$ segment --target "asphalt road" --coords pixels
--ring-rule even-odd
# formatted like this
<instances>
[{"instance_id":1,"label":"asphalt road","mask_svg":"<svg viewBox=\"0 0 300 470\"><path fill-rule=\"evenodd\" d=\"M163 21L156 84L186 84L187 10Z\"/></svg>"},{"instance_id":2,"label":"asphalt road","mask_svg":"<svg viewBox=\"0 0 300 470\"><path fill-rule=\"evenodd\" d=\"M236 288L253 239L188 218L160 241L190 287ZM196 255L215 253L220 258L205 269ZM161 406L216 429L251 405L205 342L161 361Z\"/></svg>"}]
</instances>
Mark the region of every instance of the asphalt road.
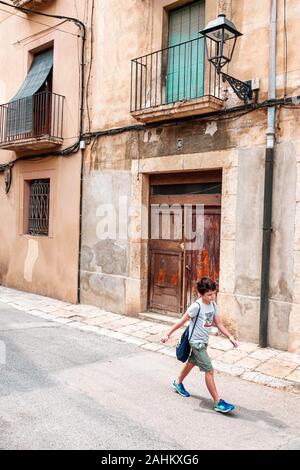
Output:
<instances>
[{"instance_id":1,"label":"asphalt road","mask_svg":"<svg viewBox=\"0 0 300 470\"><path fill-rule=\"evenodd\" d=\"M34 317L0 303L0 352L6 349L6 361L0 359L0 449L115 449L176 450L228 449L300 449L300 395L284 392L247 382L221 374L217 374L217 383L223 398L237 405L234 415L222 415L212 411L211 401L204 384L203 376L195 369L185 383L192 396L186 399L173 392L170 385L180 366L175 359L141 349L135 346L75 329Z\"/></svg>"}]
</instances>

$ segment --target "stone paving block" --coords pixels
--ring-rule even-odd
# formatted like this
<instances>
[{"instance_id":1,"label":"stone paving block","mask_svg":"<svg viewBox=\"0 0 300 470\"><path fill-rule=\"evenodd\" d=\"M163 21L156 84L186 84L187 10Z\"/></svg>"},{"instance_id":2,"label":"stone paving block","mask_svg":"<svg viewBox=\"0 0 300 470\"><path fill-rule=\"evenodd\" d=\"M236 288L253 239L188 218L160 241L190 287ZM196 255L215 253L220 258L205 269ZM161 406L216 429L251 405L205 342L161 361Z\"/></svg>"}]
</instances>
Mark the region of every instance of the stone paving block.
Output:
<instances>
[{"instance_id":1,"label":"stone paving block","mask_svg":"<svg viewBox=\"0 0 300 470\"><path fill-rule=\"evenodd\" d=\"M170 347L176 347L176 346L178 343L178 338L172 336L166 344ZM160 337L161 339L161 334Z\"/></svg>"},{"instance_id":2,"label":"stone paving block","mask_svg":"<svg viewBox=\"0 0 300 470\"><path fill-rule=\"evenodd\" d=\"M87 316L83 315L83 321L86 323L88 323L96 319L107 319L107 314L103 313L98 313L96 316L96 314L91 316ZM74 315L72 314L74 313L65 311L65 315L69 315L67 316ZM110 317L108 320L111 321L112 321Z\"/></svg>"},{"instance_id":3,"label":"stone paving block","mask_svg":"<svg viewBox=\"0 0 300 470\"><path fill-rule=\"evenodd\" d=\"M17 304L16 303L14 308L16 308L18 310L26 312L30 312L31 309L35 307L30 306L29 308L29 306L25 306L19 303ZM18 307L16 306L18 305Z\"/></svg>"},{"instance_id":4,"label":"stone paving block","mask_svg":"<svg viewBox=\"0 0 300 470\"><path fill-rule=\"evenodd\" d=\"M72 320L60 319L57 320L57 322L60 323L65 321L68 326L72 326L72 324L74 324L74 328L76 328L80 330L80 331L89 332L90 332L90 327L87 325L81 322L72 322Z\"/></svg>"},{"instance_id":5,"label":"stone paving block","mask_svg":"<svg viewBox=\"0 0 300 470\"><path fill-rule=\"evenodd\" d=\"M156 351L155 352L163 348L164 346L158 344L152 343L147 343L143 345L142 344L141 348L144 349L152 351Z\"/></svg>"},{"instance_id":6,"label":"stone paving block","mask_svg":"<svg viewBox=\"0 0 300 470\"><path fill-rule=\"evenodd\" d=\"M93 333L101 335L99 334L101 334L101 330L102 330L100 327L96 326L89 325L85 324L83 324L84 331L90 332Z\"/></svg>"},{"instance_id":7,"label":"stone paving block","mask_svg":"<svg viewBox=\"0 0 300 470\"><path fill-rule=\"evenodd\" d=\"M66 310L70 311L74 311L78 310L77 307L79 307L75 304L68 304L63 307Z\"/></svg>"},{"instance_id":8,"label":"stone paving block","mask_svg":"<svg viewBox=\"0 0 300 470\"><path fill-rule=\"evenodd\" d=\"M171 337L172 338L174 338L179 339L182 335L183 331L184 333L184 328L180 329L179 329L174 332Z\"/></svg>"},{"instance_id":9,"label":"stone paving block","mask_svg":"<svg viewBox=\"0 0 300 470\"><path fill-rule=\"evenodd\" d=\"M176 358L176 352L174 348L166 347L164 347L160 349L159 348L158 352L165 355Z\"/></svg>"},{"instance_id":10,"label":"stone paving block","mask_svg":"<svg viewBox=\"0 0 300 470\"><path fill-rule=\"evenodd\" d=\"M215 359L219 357L223 357L222 356L224 353L224 351L215 349L208 347L208 353L211 359Z\"/></svg>"},{"instance_id":11,"label":"stone paving block","mask_svg":"<svg viewBox=\"0 0 300 470\"><path fill-rule=\"evenodd\" d=\"M126 338L128 337L126 336L128 335L124 334L114 331L107 330L109 331L107 335L108 336L115 339L122 340Z\"/></svg>"},{"instance_id":12,"label":"stone paving block","mask_svg":"<svg viewBox=\"0 0 300 470\"><path fill-rule=\"evenodd\" d=\"M267 375L270 376L278 378L284 378L289 375L297 368L297 364L280 360L276 358L273 358L268 361L263 363L256 369L257 371Z\"/></svg>"},{"instance_id":13,"label":"stone paving block","mask_svg":"<svg viewBox=\"0 0 300 470\"><path fill-rule=\"evenodd\" d=\"M248 370L242 374L241 377L243 380L247 380L253 382L255 378L258 374L257 372L249 371Z\"/></svg>"},{"instance_id":14,"label":"stone paving block","mask_svg":"<svg viewBox=\"0 0 300 470\"><path fill-rule=\"evenodd\" d=\"M124 326L138 325L140 322L140 320L138 318L134 317L129 317L123 316L118 322Z\"/></svg>"},{"instance_id":15,"label":"stone paving block","mask_svg":"<svg viewBox=\"0 0 300 470\"><path fill-rule=\"evenodd\" d=\"M144 328L150 327L154 325L154 323L149 321L144 320L140 320L140 323L139 324Z\"/></svg>"},{"instance_id":16,"label":"stone paving block","mask_svg":"<svg viewBox=\"0 0 300 470\"><path fill-rule=\"evenodd\" d=\"M50 305L55 305L53 304L52 303L52 299L48 298L49 299L41 298L42 299L37 299L35 303L40 307L38 308L46 307ZM65 302L67 303L63 303L63 307L60 307L65 309L69 307L73 306L75 305Z\"/></svg>"},{"instance_id":17,"label":"stone paving block","mask_svg":"<svg viewBox=\"0 0 300 470\"><path fill-rule=\"evenodd\" d=\"M115 329L119 331L120 329L138 324L139 320L130 318L122 317L121 319L117 319L117 320L114 319L111 325L112 329ZM140 326L139 328L141 328Z\"/></svg>"},{"instance_id":18,"label":"stone paving block","mask_svg":"<svg viewBox=\"0 0 300 470\"><path fill-rule=\"evenodd\" d=\"M141 339L131 336L127 335L122 341L139 346L141 346L146 343L146 341L142 339Z\"/></svg>"},{"instance_id":19,"label":"stone paving block","mask_svg":"<svg viewBox=\"0 0 300 470\"><path fill-rule=\"evenodd\" d=\"M212 344L211 345L212 348L218 349L224 351L228 351L232 349L233 347L229 340L225 340L225 339L223 340L219 340L219 341Z\"/></svg>"},{"instance_id":20,"label":"stone paving block","mask_svg":"<svg viewBox=\"0 0 300 470\"><path fill-rule=\"evenodd\" d=\"M83 319L84 318L78 315L72 315L69 317L67 317L71 320L76 322L80 322L83 323L82 321Z\"/></svg>"},{"instance_id":21,"label":"stone paving block","mask_svg":"<svg viewBox=\"0 0 300 470\"><path fill-rule=\"evenodd\" d=\"M275 378L261 373L257 373L254 378L253 381L260 384L274 387L275 388L286 388L291 385L292 385L292 383L286 380L278 379L273 379Z\"/></svg>"},{"instance_id":22,"label":"stone paving block","mask_svg":"<svg viewBox=\"0 0 300 470\"><path fill-rule=\"evenodd\" d=\"M146 336L147 341L156 343L160 343L161 339L163 336L163 334L161 333L154 335L149 335L149 331L148 334L148 336ZM167 344L169 345L169 341Z\"/></svg>"},{"instance_id":23,"label":"stone paving block","mask_svg":"<svg viewBox=\"0 0 300 470\"><path fill-rule=\"evenodd\" d=\"M49 321L51 321L56 319L59 318L55 316L51 316L51 314L49 314L41 312L42 313L38 316L41 318L43 318Z\"/></svg>"},{"instance_id":24,"label":"stone paving block","mask_svg":"<svg viewBox=\"0 0 300 470\"><path fill-rule=\"evenodd\" d=\"M159 333L163 333L169 331L170 329L171 328L167 325L161 324L155 324L148 328L149 335L154 335Z\"/></svg>"},{"instance_id":25,"label":"stone paving block","mask_svg":"<svg viewBox=\"0 0 300 470\"><path fill-rule=\"evenodd\" d=\"M74 316L74 313L70 311L62 310L64 309L60 309L53 312L53 313L56 317L61 318L70 318Z\"/></svg>"},{"instance_id":26,"label":"stone paving block","mask_svg":"<svg viewBox=\"0 0 300 470\"><path fill-rule=\"evenodd\" d=\"M39 316L44 315L42 314L44 313L39 310L32 310L28 313L30 313L30 315Z\"/></svg>"},{"instance_id":27,"label":"stone paving block","mask_svg":"<svg viewBox=\"0 0 300 470\"><path fill-rule=\"evenodd\" d=\"M72 320L65 318L56 318L55 322L57 323L66 324L64 325L71 323L72 321ZM83 326L84 328L84 323Z\"/></svg>"},{"instance_id":28,"label":"stone paving block","mask_svg":"<svg viewBox=\"0 0 300 470\"><path fill-rule=\"evenodd\" d=\"M250 357L244 357L244 358L237 362L236 365L244 368L250 370L254 370L262 363L258 360Z\"/></svg>"},{"instance_id":29,"label":"stone paving block","mask_svg":"<svg viewBox=\"0 0 300 470\"><path fill-rule=\"evenodd\" d=\"M95 325L96 326L100 326L105 324L105 328L106 328L108 324L114 324L114 319L109 316L105 316L99 316L91 318L85 319L83 319L83 322L87 324Z\"/></svg>"},{"instance_id":30,"label":"stone paving block","mask_svg":"<svg viewBox=\"0 0 300 470\"><path fill-rule=\"evenodd\" d=\"M83 323L74 321L72 321L67 325L73 328L81 330L79 329L83 329L82 330L86 327L85 326Z\"/></svg>"},{"instance_id":31,"label":"stone paving block","mask_svg":"<svg viewBox=\"0 0 300 470\"><path fill-rule=\"evenodd\" d=\"M250 353L254 352L260 349L258 345L250 343L239 342L238 340L238 349L245 352Z\"/></svg>"},{"instance_id":32,"label":"stone paving block","mask_svg":"<svg viewBox=\"0 0 300 470\"><path fill-rule=\"evenodd\" d=\"M246 356L247 356L247 352L238 350L239 349L232 349L232 350L225 352L222 357L222 362L227 362L225 363L233 364L237 362Z\"/></svg>"},{"instance_id":33,"label":"stone paving block","mask_svg":"<svg viewBox=\"0 0 300 470\"><path fill-rule=\"evenodd\" d=\"M101 336L109 336L111 330L109 330L105 328L95 326L94 328L97 328L97 334Z\"/></svg>"},{"instance_id":34,"label":"stone paving block","mask_svg":"<svg viewBox=\"0 0 300 470\"><path fill-rule=\"evenodd\" d=\"M93 325L98 326L102 326L100 325L106 324L113 323L112 318L108 316L100 316L102 317L97 317L85 320L84 323Z\"/></svg>"},{"instance_id":35,"label":"stone paving block","mask_svg":"<svg viewBox=\"0 0 300 470\"><path fill-rule=\"evenodd\" d=\"M300 383L300 369L295 369L297 370L294 370L291 374L286 377L287 380L293 381L299 383Z\"/></svg>"},{"instance_id":36,"label":"stone paving block","mask_svg":"<svg viewBox=\"0 0 300 470\"><path fill-rule=\"evenodd\" d=\"M44 306L42 310L45 313L52 313L57 311L58 310L56 306L52 306L48 305L49 306Z\"/></svg>"},{"instance_id":37,"label":"stone paving block","mask_svg":"<svg viewBox=\"0 0 300 470\"><path fill-rule=\"evenodd\" d=\"M286 352L282 352L275 358L279 359L284 360L288 362L297 363L295 364L300 365L300 355L292 353Z\"/></svg>"},{"instance_id":38,"label":"stone paving block","mask_svg":"<svg viewBox=\"0 0 300 470\"><path fill-rule=\"evenodd\" d=\"M81 304L77 304L75 305L70 305L68 308L68 309L73 310L80 314L84 314L88 315L90 314L94 314L96 315L101 312L101 309L98 308L94 306L92 306Z\"/></svg>"},{"instance_id":39,"label":"stone paving block","mask_svg":"<svg viewBox=\"0 0 300 470\"><path fill-rule=\"evenodd\" d=\"M72 304L66 303L65 302L55 299L49 299L49 303L48 301L49 306L53 306L57 308L58 309L64 308L64 307ZM32 302L35 303L37 302Z\"/></svg>"},{"instance_id":40,"label":"stone paving block","mask_svg":"<svg viewBox=\"0 0 300 470\"><path fill-rule=\"evenodd\" d=\"M211 346L219 342L220 342L221 339L220 336L210 335L209 338L209 342L210 346Z\"/></svg>"},{"instance_id":41,"label":"stone paving block","mask_svg":"<svg viewBox=\"0 0 300 470\"><path fill-rule=\"evenodd\" d=\"M90 319L95 318L100 316L100 313L98 312L80 312L76 314L79 314L82 318L86 319ZM104 316L105 316L105 313L101 314Z\"/></svg>"},{"instance_id":42,"label":"stone paving block","mask_svg":"<svg viewBox=\"0 0 300 470\"><path fill-rule=\"evenodd\" d=\"M8 303L8 305L9 305L13 308L17 310L23 311L23 308L18 305L14 303Z\"/></svg>"},{"instance_id":43,"label":"stone paving block","mask_svg":"<svg viewBox=\"0 0 300 470\"><path fill-rule=\"evenodd\" d=\"M231 375L235 376L239 377L238 376L242 375L245 371L246 370L241 367L239 367L234 364L227 364L222 362L218 360L216 360L213 365L215 370L216 370L220 372L224 372Z\"/></svg>"},{"instance_id":44,"label":"stone paving block","mask_svg":"<svg viewBox=\"0 0 300 470\"><path fill-rule=\"evenodd\" d=\"M146 332L142 330L137 330L137 331L130 333L130 335L135 337L143 339L143 338L147 338L149 336L148 332Z\"/></svg>"},{"instance_id":45,"label":"stone paving block","mask_svg":"<svg viewBox=\"0 0 300 470\"><path fill-rule=\"evenodd\" d=\"M38 309L38 304L31 303L29 304L25 306L24 305L24 309L28 310L32 311L30 310L34 310ZM58 308L59 307L55 307L56 311Z\"/></svg>"},{"instance_id":46,"label":"stone paving block","mask_svg":"<svg viewBox=\"0 0 300 470\"><path fill-rule=\"evenodd\" d=\"M259 349L250 354L249 357L260 360L261 362L266 361L274 357L280 353L281 352L273 349L267 348L265 349Z\"/></svg>"},{"instance_id":47,"label":"stone paving block","mask_svg":"<svg viewBox=\"0 0 300 470\"><path fill-rule=\"evenodd\" d=\"M132 324L134 325L124 326L120 328L120 332L124 333L128 333L129 334L137 332L137 331L141 331L142 327L138 324Z\"/></svg>"}]
</instances>

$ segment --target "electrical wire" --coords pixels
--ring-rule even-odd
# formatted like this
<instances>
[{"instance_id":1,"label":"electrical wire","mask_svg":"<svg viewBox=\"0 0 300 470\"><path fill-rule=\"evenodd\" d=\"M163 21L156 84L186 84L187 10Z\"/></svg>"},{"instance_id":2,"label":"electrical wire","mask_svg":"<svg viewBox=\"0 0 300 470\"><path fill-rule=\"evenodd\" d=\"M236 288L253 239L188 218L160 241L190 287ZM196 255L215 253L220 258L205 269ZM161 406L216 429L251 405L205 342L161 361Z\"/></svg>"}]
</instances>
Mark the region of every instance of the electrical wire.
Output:
<instances>
[{"instance_id":1,"label":"electrical wire","mask_svg":"<svg viewBox=\"0 0 300 470\"><path fill-rule=\"evenodd\" d=\"M287 96L287 86L288 68L288 45L287 26L287 4L286 0L284 0L284 98L288 97Z\"/></svg>"},{"instance_id":2,"label":"electrical wire","mask_svg":"<svg viewBox=\"0 0 300 470\"><path fill-rule=\"evenodd\" d=\"M76 34L66 30L56 28L56 25L51 26L51 25L42 22L36 21L38 20L33 20L29 18L21 16L16 13L11 13L9 17L15 16L20 18L28 22L28 21L34 23L41 25L46 26L51 29L56 29L56 30L66 34L69 34L78 37L78 34ZM0 11L2 11L8 13L10 13L8 11L1 8L0 7ZM12 5L8 5L15 8L17 8ZM34 11L34 13L38 14L38 13ZM2 2L0 2L0 3L4 3Z\"/></svg>"},{"instance_id":3,"label":"electrical wire","mask_svg":"<svg viewBox=\"0 0 300 470\"><path fill-rule=\"evenodd\" d=\"M87 82L86 89L86 105L88 121L88 132L92 131L91 130L91 121L89 105L89 88L91 75L93 58L93 23L94 17L95 1L93 0L92 3L91 17L90 28L90 54L89 69Z\"/></svg>"},{"instance_id":4,"label":"electrical wire","mask_svg":"<svg viewBox=\"0 0 300 470\"><path fill-rule=\"evenodd\" d=\"M6 13L9 13L7 16L0 21L0 25L4 23L6 21L14 15L8 12ZM4 11L6 10L1 10Z\"/></svg>"},{"instance_id":5,"label":"electrical wire","mask_svg":"<svg viewBox=\"0 0 300 470\"><path fill-rule=\"evenodd\" d=\"M226 110L227 111L218 111L214 114L198 116L184 118L180 118L176 120L168 121L161 121L152 123L132 125L100 131L96 131L84 134L83 137L90 139L97 139L101 137L118 135L123 133L137 131L144 131L148 129L160 127L168 127L176 125L181 125L185 122L195 122L195 123L203 121L207 122L218 121L231 121L236 120L254 111L266 109L275 105L278 105L282 107L290 107L294 109L298 109L297 105L292 105L292 99L289 98L284 99L267 100L263 102L244 105ZM95 141L93 145L94 148Z\"/></svg>"},{"instance_id":6,"label":"electrical wire","mask_svg":"<svg viewBox=\"0 0 300 470\"><path fill-rule=\"evenodd\" d=\"M19 40L12 44L15 45L19 45L24 43L25 41L27 45L28 44L33 41L34 41L37 36L38 36L41 38L48 34L51 31L54 29L58 30L57 28L49 27L50 28L46 28L36 33L30 35L20 40ZM57 26L61 25L67 22L67 20L65 20L57 24ZM30 39L32 40L27 42L26 41ZM74 35L77 37L78 37L78 35Z\"/></svg>"}]
</instances>

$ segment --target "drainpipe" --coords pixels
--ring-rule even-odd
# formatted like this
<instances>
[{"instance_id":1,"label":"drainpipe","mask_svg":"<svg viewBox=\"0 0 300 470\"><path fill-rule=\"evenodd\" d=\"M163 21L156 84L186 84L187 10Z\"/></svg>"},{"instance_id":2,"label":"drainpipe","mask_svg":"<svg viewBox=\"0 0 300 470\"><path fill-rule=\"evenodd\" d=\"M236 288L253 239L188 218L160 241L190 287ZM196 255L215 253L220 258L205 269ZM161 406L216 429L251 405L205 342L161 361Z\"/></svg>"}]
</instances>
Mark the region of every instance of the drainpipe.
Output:
<instances>
[{"instance_id":1,"label":"drainpipe","mask_svg":"<svg viewBox=\"0 0 300 470\"><path fill-rule=\"evenodd\" d=\"M275 138L275 118L276 106L268 108L268 117L267 142L265 164L265 177L264 200L263 233L262 256L261 287L260 314L259 347L266 348L268 345L268 326L269 304L269 286L270 264L270 256L272 225L272 208L273 186L273 172L274 160ZM268 99L276 99L276 46L277 6L277 0L271 0L270 34L269 39L270 44L269 49L269 82Z\"/></svg>"}]
</instances>

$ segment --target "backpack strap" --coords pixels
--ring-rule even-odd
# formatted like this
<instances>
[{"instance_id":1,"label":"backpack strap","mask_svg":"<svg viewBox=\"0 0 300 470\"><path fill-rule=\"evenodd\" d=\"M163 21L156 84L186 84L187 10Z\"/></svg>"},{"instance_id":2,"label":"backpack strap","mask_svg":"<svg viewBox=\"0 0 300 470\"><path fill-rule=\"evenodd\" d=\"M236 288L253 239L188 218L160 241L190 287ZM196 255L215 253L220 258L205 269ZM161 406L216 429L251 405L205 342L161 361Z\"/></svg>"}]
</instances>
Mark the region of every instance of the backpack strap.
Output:
<instances>
[{"instance_id":1,"label":"backpack strap","mask_svg":"<svg viewBox=\"0 0 300 470\"><path fill-rule=\"evenodd\" d=\"M191 334L189 337L189 342L190 340L191 339L196 325L200 312L201 308L200 304L196 301L195 303L199 304L198 305L198 312L193 326Z\"/></svg>"}]
</instances>

